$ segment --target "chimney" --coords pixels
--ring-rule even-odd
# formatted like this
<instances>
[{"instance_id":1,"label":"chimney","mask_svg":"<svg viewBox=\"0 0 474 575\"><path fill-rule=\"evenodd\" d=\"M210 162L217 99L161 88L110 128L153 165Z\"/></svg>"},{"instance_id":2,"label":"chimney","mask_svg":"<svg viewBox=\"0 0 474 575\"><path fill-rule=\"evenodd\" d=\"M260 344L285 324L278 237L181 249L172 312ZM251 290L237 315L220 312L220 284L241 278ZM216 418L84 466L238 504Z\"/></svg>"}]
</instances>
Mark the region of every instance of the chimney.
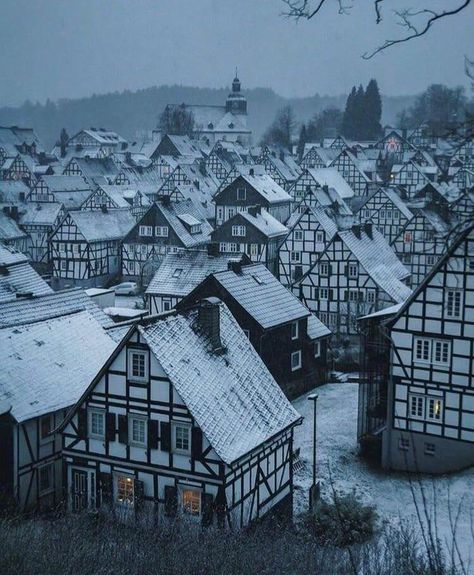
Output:
<instances>
[{"instance_id":1,"label":"chimney","mask_svg":"<svg viewBox=\"0 0 474 575\"><path fill-rule=\"evenodd\" d=\"M220 300L214 297L210 297L201 301L199 306L198 315L198 321L201 328L208 336L212 347L212 352L218 352L223 351L223 348L220 336Z\"/></svg>"},{"instance_id":2,"label":"chimney","mask_svg":"<svg viewBox=\"0 0 474 575\"><path fill-rule=\"evenodd\" d=\"M360 224L356 224L352 226L352 230L355 236L359 239L361 238L361 228Z\"/></svg>"},{"instance_id":3,"label":"chimney","mask_svg":"<svg viewBox=\"0 0 474 575\"><path fill-rule=\"evenodd\" d=\"M249 206L247 211L250 215L255 217L260 214L261 214L261 206L259 205L255 205L253 206Z\"/></svg>"},{"instance_id":4,"label":"chimney","mask_svg":"<svg viewBox=\"0 0 474 575\"><path fill-rule=\"evenodd\" d=\"M242 272L242 261L240 260L229 260L228 263L228 270L240 275Z\"/></svg>"},{"instance_id":5,"label":"chimney","mask_svg":"<svg viewBox=\"0 0 474 575\"><path fill-rule=\"evenodd\" d=\"M249 170L249 174L250 176L254 176L255 174L254 168L250 168Z\"/></svg>"},{"instance_id":6,"label":"chimney","mask_svg":"<svg viewBox=\"0 0 474 575\"><path fill-rule=\"evenodd\" d=\"M322 187L323 191L327 194L329 193L329 188L327 184L324 184Z\"/></svg>"},{"instance_id":7,"label":"chimney","mask_svg":"<svg viewBox=\"0 0 474 575\"><path fill-rule=\"evenodd\" d=\"M199 170L202 175L205 176L207 175L207 170L206 161L203 159L201 159L199 163Z\"/></svg>"},{"instance_id":8,"label":"chimney","mask_svg":"<svg viewBox=\"0 0 474 575\"><path fill-rule=\"evenodd\" d=\"M104 203L103 205L102 203L101 208L102 213L107 213L108 211L107 207Z\"/></svg>"},{"instance_id":9,"label":"chimney","mask_svg":"<svg viewBox=\"0 0 474 575\"><path fill-rule=\"evenodd\" d=\"M374 239L373 238L372 222L365 222L364 225L364 230L367 235L370 239Z\"/></svg>"},{"instance_id":10,"label":"chimney","mask_svg":"<svg viewBox=\"0 0 474 575\"><path fill-rule=\"evenodd\" d=\"M212 242L207 244L207 252L209 256L216 256L220 253L219 250L219 244L216 242Z\"/></svg>"},{"instance_id":11,"label":"chimney","mask_svg":"<svg viewBox=\"0 0 474 575\"><path fill-rule=\"evenodd\" d=\"M169 206L171 202L171 199L169 195L162 195L158 196L158 201L164 206Z\"/></svg>"},{"instance_id":12,"label":"chimney","mask_svg":"<svg viewBox=\"0 0 474 575\"><path fill-rule=\"evenodd\" d=\"M33 299L34 295L33 292L18 292L15 294L17 299L23 298L26 299Z\"/></svg>"}]
</instances>

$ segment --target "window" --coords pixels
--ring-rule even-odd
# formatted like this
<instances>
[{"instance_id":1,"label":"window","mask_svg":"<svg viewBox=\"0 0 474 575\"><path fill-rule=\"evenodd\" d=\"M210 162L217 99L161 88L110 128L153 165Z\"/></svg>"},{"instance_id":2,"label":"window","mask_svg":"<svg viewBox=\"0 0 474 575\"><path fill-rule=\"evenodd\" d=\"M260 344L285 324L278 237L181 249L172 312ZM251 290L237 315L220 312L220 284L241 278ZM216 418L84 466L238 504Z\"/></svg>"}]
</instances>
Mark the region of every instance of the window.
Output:
<instances>
[{"instance_id":1,"label":"window","mask_svg":"<svg viewBox=\"0 0 474 575\"><path fill-rule=\"evenodd\" d=\"M250 243L250 255L253 256L257 256L259 253L259 245L257 244L252 243L251 245Z\"/></svg>"},{"instance_id":2,"label":"window","mask_svg":"<svg viewBox=\"0 0 474 575\"><path fill-rule=\"evenodd\" d=\"M163 312L170 311L172 307L170 299L163 299Z\"/></svg>"},{"instance_id":3,"label":"window","mask_svg":"<svg viewBox=\"0 0 474 575\"><path fill-rule=\"evenodd\" d=\"M370 219L371 215L371 210L369 209L365 209L364 212L364 218L369 219Z\"/></svg>"},{"instance_id":4,"label":"window","mask_svg":"<svg viewBox=\"0 0 474 575\"><path fill-rule=\"evenodd\" d=\"M359 292L360 291L351 289L348 294L349 296L349 301L352 302L358 302L359 300Z\"/></svg>"},{"instance_id":5,"label":"window","mask_svg":"<svg viewBox=\"0 0 474 575\"><path fill-rule=\"evenodd\" d=\"M246 329L243 329L243 331L245 335L249 340L250 338L250 330Z\"/></svg>"},{"instance_id":6,"label":"window","mask_svg":"<svg viewBox=\"0 0 474 575\"><path fill-rule=\"evenodd\" d=\"M133 478L128 476L118 475L116 478L116 502L122 505L128 505L133 506L135 497L134 492L134 482Z\"/></svg>"},{"instance_id":7,"label":"window","mask_svg":"<svg viewBox=\"0 0 474 575\"><path fill-rule=\"evenodd\" d=\"M246 235L246 226L240 225L233 225L232 228L232 236L237 237L245 237Z\"/></svg>"},{"instance_id":8,"label":"window","mask_svg":"<svg viewBox=\"0 0 474 575\"><path fill-rule=\"evenodd\" d=\"M321 342L318 341L314 343L314 356L315 358L319 358L321 355Z\"/></svg>"},{"instance_id":9,"label":"window","mask_svg":"<svg viewBox=\"0 0 474 575\"><path fill-rule=\"evenodd\" d=\"M173 451L178 453L189 454L191 450L191 426L186 423L181 423L173 422Z\"/></svg>"},{"instance_id":10,"label":"window","mask_svg":"<svg viewBox=\"0 0 474 575\"><path fill-rule=\"evenodd\" d=\"M181 268L176 268L172 275L173 278L179 278L181 275L183 271L183 269Z\"/></svg>"},{"instance_id":11,"label":"window","mask_svg":"<svg viewBox=\"0 0 474 575\"><path fill-rule=\"evenodd\" d=\"M329 274L329 264L327 263L320 263L319 266L320 275L323 276L328 276Z\"/></svg>"},{"instance_id":12,"label":"window","mask_svg":"<svg viewBox=\"0 0 474 575\"><path fill-rule=\"evenodd\" d=\"M410 264L412 261L412 256L409 254L403 254L402 257L402 263L405 264Z\"/></svg>"},{"instance_id":13,"label":"window","mask_svg":"<svg viewBox=\"0 0 474 575\"><path fill-rule=\"evenodd\" d=\"M295 242L296 241L302 241L303 239L303 230L295 230L294 235Z\"/></svg>"},{"instance_id":14,"label":"window","mask_svg":"<svg viewBox=\"0 0 474 575\"><path fill-rule=\"evenodd\" d=\"M153 228L152 226L140 225L139 228L139 235L143 237L149 237L153 236Z\"/></svg>"},{"instance_id":15,"label":"window","mask_svg":"<svg viewBox=\"0 0 474 575\"><path fill-rule=\"evenodd\" d=\"M385 210L380 210L380 217L381 219L385 219L386 218L386 214Z\"/></svg>"},{"instance_id":16,"label":"window","mask_svg":"<svg viewBox=\"0 0 474 575\"><path fill-rule=\"evenodd\" d=\"M294 340L298 339L299 333L299 325L297 321L291 323L291 339Z\"/></svg>"},{"instance_id":17,"label":"window","mask_svg":"<svg viewBox=\"0 0 474 575\"><path fill-rule=\"evenodd\" d=\"M398 220L399 218L399 214L398 210L394 210L393 213L393 218L394 220Z\"/></svg>"},{"instance_id":18,"label":"window","mask_svg":"<svg viewBox=\"0 0 474 575\"><path fill-rule=\"evenodd\" d=\"M302 364L302 360L301 351L299 350L297 351L292 353L291 356L291 371L295 371L301 368Z\"/></svg>"},{"instance_id":19,"label":"window","mask_svg":"<svg viewBox=\"0 0 474 575\"><path fill-rule=\"evenodd\" d=\"M441 420L442 408L442 399L428 398L427 403L427 419L437 421Z\"/></svg>"},{"instance_id":20,"label":"window","mask_svg":"<svg viewBox=\"0 0 474 575\"><path fill-rule=\"evenodd\" d=\"M235 253L239 251L239 244L235 243L229 243L228 246L229 249L227 250L231 253Z\"/></svg>"},{"instance_id":21,"label":"window","mask_svg":"<svg viewBox=\"0 0 474 575\"><path fill-rule=\"evenodd\" d=\"M412 233L410 232L405 232L404 237L404 243L411 243L412 241Z\"/></svg>"},{"instance_id":22,"label":"window","mask_svg":"<svg viewBox=\"0 0 474 575\"><path fill-rule=\"evenodd\" d=\"M358 265L356 264L349 264L348 267L348 277L351 278L357 278L358 276Z\"/></svg>"},{"instance_id":23,"label":"window","mask_svg":"<svg viewBox=\"0 0 474 575\"><path fill-rule=\"evenodd\" d=\"M427 265L432 266L436 263L436 258L434 256L430 255L428 255L426 259L427 263Z\"/></svg>"},{"instance_id":24,"label":"window","mask_svg":"<svg viewBox=\"0 0 474 575\"><path fill-rule=\"evenodd\" d=\"M128 378L137 381L145 381L148 376L148 368L147 355L147 351L129 350L128 361Z\"/></svg>"},{"instance_id":25,"label":"window","mask_svg":"<svg viewBox=\"0 0 474 575\"><path fill-rule=\"evenodd\" d=\"M129 420L129 432L130 444L141 447L147 447L147 421L146 417L142 416L134 415L130 415Z\"/></svg>"},{"instance_id":26,"label":"window","mask_svg":"<svg viewBox=\"0 0 474 575\"><path fill-rule=\"evenodd\" d=\"M89 420L88 425L89 433L89 437L99 439L105 439L105 411L101 409L95 409L93 408L88 410Z\"/></svg>"},{"instance_id":27,"label":"window","mask_svg":"<svg viewBox=\"0 0 474 575\"><path fill-rule=\"evenodd\" d=\"M244 188L237 188L237 200L241 201L245 201L246 199L246 189Z\"/></svg>"},{"instance_id":28,"label":"window","mask_svg":"<svg viewBox=\"0 0 474 575\"><path fill-rule=\"evenodd\" d=\"M434 421L442 421L443 403L442 399L427 396L417 395L409 395L409 418Z\"/></svg>"},{"instance_id":29,"label":"window","mask_svg":"<svg viewBox=\"0 0 474 575\"><path fill-rule=\"evenodd\" d=\"M199 516L201 513L201 493L198 489L184 488L182 490L182 510L184 514L194 516Z\"/></svg>"},{"instance_id":30,"label":"window","mask_svg":"<svg viewBox=\"0 0 474 575\"><path fill-rule=\"evenodd\" d=\"M399 449L402 450L407 451L409 448L410 444L408 439L404 438L400 438L399 441Z\"/></svg>"},{"instance_id":31,"label":"window","mask_svg":"<svg viewBox=\"0 0 474 575\"><path fill-rule=\"evenodd\" d=\"M316 242L319 243L323 243L324 241L324 233L322 232L317 232L316 235Z\"/></svg>"},{"instance_id":32,"label":"window","mask_svg":"<svg viewBox=\"0 0 474 575\"><path fill-rule=\"evenodd\" d=\"M449 363L450 355L450 342L446 341L442 341L436 340L434 344L433 363L446 365Z\"/></svg>"},{"instance_id":33,"label":"window","mask_svg":"<svg viewBox=\"0 0 474 575\"><path fill-rule=\"evenodd\" d=\"M218 207L217 210L217 218L218 220L222 220L224 217L224 212L223 207Z\"/></svg>"},{"instance_id":34,"label":"window","mask_svg":"<svg viewBox=\"0 0 474 575\"><path fill-rule=\"evenodd\" d=\"M415 360L422 362L429 362L431 357L431 340L427 339L419 338L415 338Z\"/></svg>"},{"instance_id":35,"label":"window","mask_svg":"<svg viewBox=\"0 0 474 575\"><path fill-rule=\"evenodd\" d=\"M229 219L233 217L235 213L235 212L234 208L228 208L228 217Z\"/></svg>"},{"instance_id":36,"label":"window","mask_svg":"<svg viewBox=\"0 0 474 575\"><path fill-rule=\"evenodd\" d=\"M410 396L409 413L411 418L418 419L424 419L424 397L420 396L412 395Z\"/></svg>"},{"instance_id":37,"label":"window","mask_svg":"<svg viewBox=\"0 0 474 575\"><path fill-rule=\"evenodd\" d=\"M436 449L435 444L431 443L425 443L425 447L424 451L426 455L434 456L436 452Z\"/></svg>"},{"instance_id":38,"label":"window","mask_svg":"<svg viewBox=\"0 0 474 575\"><path fill-rule=\"evenodd\" d=\"M300 263L301 261L301 252L297 251L292 251L290 254L290 256L291 262L296 263Z\"/></svg>"},{"instance_id":39,"label":"window","mask_svg":"<svg viewBox=\"0 0 474 575\"><path fill-rule=\"evenodd\" d=\"M169 229L168 226L155 226L155 235L158 237L168 237L169 233Z\"/></svg>"},{"instance_id":40,"label":"window","mask_svg":"<svg viewBox=\"0 0 474 575\"><path fill-rule=\"evenodd\" d=\"M392 211L390 210L386 210L386 219L392 219Z\"/></svg>"},{"instance_id":41,"label":"window","mask_svg":"<svg viewBox=\"0 0 474 575\"><path fill-rule=\"evenodd\" d=\"M328 300L329 295L329 291L328 288L320 288L319 291L319 299L322 300Z\"/></svg>"},{"instance_id":42,"label":"window","mask_svg":"<svg viewBox=\"0 0 474 575\"><path fill-rule=\"evenodd\" d=\"M41 496L53 490L53 472L54 468L52 463L39 467L39 492Z\"/></svg>"},{"instance_id":43,"label":"window","mask_svg":"<svg viewBox=\"0 0 474 575\"><path fill-rule=\"evenodd\" d=\"M67 263L69 263L65 260L61 260L60 263L60 270L63 271L67 271L68 268Z\"/></svg>"},{"instance_id":44,"label":"window","mask_svg":"<svg viewBox=\"0 0 474 575\"><path fill-rule=\"evenodd\" d=\"M52 440L54 437L49 435L52 430L53 426L53 416L49 414L42 417L40 421L40 438L42 442L46 442Z\"/></svg>"},{"instance_id":45,"label":"window","mask_svg":"<svg viewBox=\"0 0 474 575\"><path fill-rule=\"evenodd\" d=\"M367 302L370 303L375 303L376 299L376 294L375 290L369 289L367 291Z\"/></svg>"},{"instance_id":46,"label":"window","mask_svg":"<svg viewBox=\"0 0 474 575\"><path fill-rule=\"evenodd\" d=\"M446 313L447 317L457 318L461 317L462 296L462 292L459 290L447 290L447 300Z\"/></svg>"}]
</instances>

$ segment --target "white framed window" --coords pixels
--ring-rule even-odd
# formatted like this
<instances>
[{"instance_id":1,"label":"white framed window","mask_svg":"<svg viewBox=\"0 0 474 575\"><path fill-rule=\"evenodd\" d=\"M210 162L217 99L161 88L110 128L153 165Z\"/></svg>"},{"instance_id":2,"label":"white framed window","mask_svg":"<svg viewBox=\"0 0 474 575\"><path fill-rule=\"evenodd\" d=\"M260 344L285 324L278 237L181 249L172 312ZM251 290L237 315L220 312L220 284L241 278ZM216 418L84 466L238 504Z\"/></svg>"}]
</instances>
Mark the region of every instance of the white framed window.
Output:
<instances>
[{"instance_id":1,"label":"white framed window","mask_svg":"<svg viewBox=\"0 0 474 575\"><path fill-rule=\"evenodd\" d=\"M235 214L235 209L233 208L228 208L228 217L229 219L233 217Z\"/></svg>"},{"instance_id":2,"label":"white framed window","mask_svg":"<svg viewBox=\"0 0 474 575\"><path fill-rule=\"evenodd\" d=\"M435 364L444 365L448 365L450 360L450 341L435 340L433 347L433 353L432 362Z\"/></svg>"},{"instance_id":3,"label":"white framed window","mask_svg":"<svg viewBox=\"0 0 474 575\"><path fill-rule=\"evenodd\" d=\"M72 245L71 243L72 249L73 254L79 254L80 252L80 244L74 243Z\"/></svg>"},{"instance_id":4,"label":"white framed window","mask_svg":"<svg viewBox=\"0 0 474 575\"><path fill-rule=\"evenodd\" d=\"M408 231L404 233L404 243L411 243L412 241L412 233Z\"/></svg>"},{"instance_id":5,"label":"white framed window","mask_svg":"<svg viewBox=\"0 0 474 575\"><path fill-rule=\"evenodd\" d=\"M88 408L88 433L89 437L97 439L105 439L105 412L103 409L93 408Z\"/></svg>"},{"instance_id":6,"label":"white framed window","mask_svg":"<svg viewBox=\"0 0 474 575\"><path fill-rule=\"evenodd\" d=\"M438 398L432 398L428 397L426 401L426 419L433 421L439 421L442 419L443 401Z\"/></svg>"},{"instance_id":7,"label":"white framed window","mask_svg":"<svg viewBox=\"0 0 474 575\"><path fill-rule=\"evenodd\" d=\"M299 335L299 326L298 321L294 321L291 325L291 339L294 340L298 339Z\"/></svg>"},{"instance_id":8,"label":"white framed window","mask_svg":"<svg viewBox=\"0 0 474 575\"><path fill-rule=\"evenodd\" d=\"M53 414L48 414L40 417L40 442L43 444L51 441L55 438L50 434L53 429Z\"/></svg>"},{"instance_id":9,"label":"white framed window","mask_svg":"<svg viewBox=\"0 0 474 575\"><path fill-rule=\"evenodd\" d=\"M424 397L416 395L409 395L409 414L410 418L415 419L424 419Z\"/></svg>"},{"instance_id":10,"label":"white framed window","mask_svg":"<svg viewBox=\"0 0 474 575\"><path fill-rule=\"evenodd\" d=\"M220 242L219 245L219 250L221 253L225 253L227 250L227 244L224 242Z\"/></svg>"},{"instance_id":11,"label":"white framed window","mask_svg":"<svg viewBox=\"0 0 474 575\"><path fill-rule=\"evenodd\" d=\"M436 263L436 259L435 256L431 255L427 255L426 259L427 265L432 266Z\"/></svg>"},{"instance_id":12,"label":"white framed window","mask_svg":"<svg viewBox=\"0 0 474 575\"><path fill-rule=\"evenodd\" d=\"M448 290L446 293L446 316L449 318L461 318L462 300L462 290Z\"/></svg>"},{"instance_id":13,"label":"white framed window","mask_svg":"<svg viewBox=\"0 0 474 575\"><path fill-rule=\"evenodd\" d=\"M129 429L128 431L130 444L135 446L142 447L147 447L147 417L140 415L130 414L128 420Z\"/></svg>"},{"instance_id":14,"label":"white framed window","mask_svg":"<svg viewBox=\"0 0 474 575\"><path fill-rule=\"evenodd\" d=\"M128 349L128 378L135 381L142 382L148 380L148 353L146 350L142 350Z\"/></svg>"},{"instance_id":15,"label":"white framed window","mask_svg":"<svg viewBox=\"0 0 474 575\"><path fill-rule=\"evenodd\" d=\"M246 226L240 225L233 225L232 228L232 236L237 237L245 237L246 235Z\"/></svg>"},{"instance_id":16,"label":"white framed window","mask_svg":"<svg viewBox=\"0 0 474 575\"><path fill-rule=\"evenodd\" d=\"M139 235L143 237L152 237L153 235L153 228L152 226L144 225L140 225L139 228Z\"/></svg>"},{"instance_id":17,"label":"white framed window","mask_svg":"<svg viewBox=\"0 0 474 575\"><path fill-rule=\"evenodd\" d=\"M324 241L324 232L317 232L316 235L316 242L319 243L323 243Z\"/></svg>"},{"instance_id":18,"label":"white framed window","mask_svg":"<svg viewBox=\"0 0 474 575\"><path fill-rule=\"evenodd\" d=\"M399 214L398 210L393 210L393 218L394 220L398 220L399 218Z\"/></svg>"},{"instance_id":19,"label":"white framed window","mask_svg":"<svg viewBox=\"0 0 474 575\"><path fill-rule=\"evenodd\" d=\"M328 300L329 296L329 292L328 288L320 288L319 291L319 299L322 300Z\"/></svg>"},{"instance_id":20,"label":"white framed window","mask_svg":"<svg viewBox=\"0 0 474 575\"><path fill-rule=\"evenodd\" d=\"M301 350L297 350L299 351L292 352L291 355L291 370L294 371L301 369L302 365L302 357Z\"/></svg>"},{"instance_id":21,"label":"white framed window","mask_svg":"<svg viewBox=\"0 0 474 575\"><path fill-rule=\"evenodd\" d=\"M155 235L158 237L168 237L169 233L169 229L168 226L155 226Z\"/></svg>"},{"instance_id":22,"label":"white framed window","mask_svg":"<svg viewBox=\"0 0 474 575\"><path fill-rule=\"evenodd\" d=\"M375 303L376 299L376 294L375 290L371 289L368 289L367 292L367 298L366 298L368 303Z\"/></svg>"},{"instance_id":23,"label":"white framed window","mask_svg":"<svg viewBox=\"0 0 474 575\"><path fill-rule=\"evenodd\" d=\"M235 243L229 243L228 246L229 249L227 250L231 253L235 253L239 252L239 244Z\"/></svg>"},{"instance_id":24,"label":"white framed window","mask_svg":"<svg viewBox=\"0 0 474 575\"><path fill-rule=\"evenodd\" d=\"M320 263L319 266L319 271L321 276L328 276L329 274L329 264L327 263Z\"/></svg>"},{"instance_id":25,"label":"white framed window","mask_svg":"<svg viewBox=\"0 0 474 575\"><path fill-rule=\"evenodd\" d=\"M224 217L224 211L223 207L219 207L221 206L217 207L217 218L218 220L222 220Z\"/></svg>"},{"instance_id":26,"label":"white framed window","mask_svg":"<svg viewBox=\"0 0 474 575\"><path fill-rule=\"evenodd\" d=\"M245 201L246 199L246 189L244 188L237 188L237 200L241 201Z\"/></svg>"},{"instance_id":27,"label":"white framed window","mask_svg":"<svg viewBox=\"0 0 474 575\"><path fill-rule=\"evenodd\" d=\"M44 495L53 491L54 487L54 464L49 462L48 464L41 466L38 471L39 475L39 494Z\"/></svg>"},{"instance_id":28,"label":"white framed window","mask_svg":"<svg viewBox=\"0 0 474 575\"><path fill-rule=\"evenodd\" d=\"M314 356L315 358L319 358L321 355L321 343L320 341L316 341L315 343L314 341Z\"/></svg>"},{"instance_id":29,"label":"white framed window","mask_svg":"<svg viewBox=\"0 0 474 575\"><path fill-rule=\"evenodd\" d=\"M133 477L126 475L119 474L115 476L115 500L119 505L128 506L134 506L135 500L135 483Z\"/></svg>"},{"instance_id":30,"label":"white framed window","mask_svg":"<svg viewBox=\"0 0 474 575\"><path fill-rule=\"evenodd\" d=\"M259 253L259 245L254 243L250 244L250 255L253 256L257 256Z\"/></svg>"},{"instance_id":31,"label":"white framed window","mask_svg":"<svg viewBox=\"0 0 474 575\"><path fill-rule=\"evenodd\" d=\"M437 422L442 421L443 407L443 401L441 398L412 394L411 394L409 396L409 416L411 419L426 420Z\"/></svg>"},{"instance_id":32,"label":"white framed window","mask_svg":"<svg viewBox=\"0 0 474 575\"><path fill-rule=\"evenodd\" d=\"M65 260L60 260L60 270L63 271L67 271L68 269L68 262Z\"/></svg>"},{"instance_id":33,"label":"white framed window","mask_svg":"<svg viewBox=\"0 0 474 575\"><path fill-rule=\"evenodd\" d=\"M297 251L291 251L290 256L291 262L296 263L300 263L301 261L301 252Z\"/></svg>"},{"instance_id":34,"label":"white framed window","mask_svg":"<svg viewBox=\"0 0 474 575\"><path fill-rule=\"evenodd\" d=\"M173 452L184 454L191 454L191 425L185 422L172 422L172 448Z\"/></svg>"},{"instance_id":35,"label":"white framed window","mask_svg":"<svg viewBox=\"0 0 474 575\"><path fill-rule=\"evenodd\" d=\"M295 242L296 241L302 241L303 239L303 230L295 230L294 235Z\"/></svg>"},{"instance_id":36,"label":"white framed window","mask_svg":"<svg viewBox=\"0 0 474 575\"><path fill-rule=\"evenodd\" d=\"M350 289L348 293L350 303L351 302L358 302L359 300L359 290Z\"/></svg>"},{"instance_id":37,"label":"white framed window","mask_svg":"<svg viewBox=\"0 0 474 575\"><path fill-rule=\"evenodd\" d=\"M414 361L421 363L426 363L444 366L449 366L451 355L451 342L448 340L440 340L442 339L433 340L426 338L414 338Z\"/></svg>"},{"instance_id":38,"label":"white framed window","mask_svg":"<svg viewBox=\"0 0 474 575\"><path fill-rule=\"evenodd\" d=\"M385 210L380 210L380 217L381 219L385 219L386 218L386 214Z\"/></svg>"},{"instance_id":39,"label":"white framed window","mask_svg":"<svg viewBox=\"0 0 474 575\"><path fill-rule=\"evenodd\" d=\"M181 504L181 509L183 514L188 516L195 517L199 517L201 514L201 501L202 495L201 490L195 487L180 486Z\"/></svg>"},{"instance_id":40,"label":"white framed window","mask_svg":"<svg viewBox=\"0 0 474 575\"><path fill-rule=\"evenodd\" d=\"M415 346L414 355L416 361L425 363L429 363L431 359L431 340L426 338L415 338L414 343Z\"/></svg>"},{"instance_id":41,"label":"white framed window","mask_svg":"<svg viewBox=\"0 0 474 575\"><path fill-rule=\"evenodd\" d=\"M348 277L351 278L357 278L359 274L358 265L356 264L349 264L348 267Z\"/></svg>"},{"instance_id":42,"label":"white framed window","mask_svg":"<svg viewBox=\"0 0 474 575\"><path fill-rule=\"evenodd\" d=\"M164 298L162 304L163 312L170 311L172 308L171 300L167 298Z\"/></svg>"}]
</instances>

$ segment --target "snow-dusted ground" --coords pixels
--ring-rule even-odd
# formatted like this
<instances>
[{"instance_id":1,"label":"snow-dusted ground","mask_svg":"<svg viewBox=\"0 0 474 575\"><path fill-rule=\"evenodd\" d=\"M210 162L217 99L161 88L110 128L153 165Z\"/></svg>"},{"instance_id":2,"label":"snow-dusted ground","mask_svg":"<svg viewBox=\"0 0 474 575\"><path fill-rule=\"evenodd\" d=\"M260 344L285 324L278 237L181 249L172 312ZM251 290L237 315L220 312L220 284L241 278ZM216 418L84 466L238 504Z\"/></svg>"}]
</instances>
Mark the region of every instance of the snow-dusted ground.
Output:
<instances>
[{"instance_id":1,"label":"snow-dusted ground","mask_svg":"<svg viewBox=\"0 0 474 575\"><path fill-rule=\"evenodd\" d=\"M143 298L139 295L135 296L115 295L115 307L119 307L130 308L135 309L137 302L141 307L143 304Z\"/></svg>"},{"instance_id":2,"label":"snow-dusted ground","mask_svg":"<svg viewBox=\"0 0 474 575\"><path fill-rule=\"evenodd\" d=\"M382 520L396 522L402 519L416 519L416 511L408 474L384 472L371 466L358 456L357 439L357 417L358 383L331 383L313 390L320 395L317 404L317 465L323 493L330 493L329 476L330 472L336 488L347 492L355 489L364 501L375 505ZM420 483L423 487L432 513L435 501L439 539L447 543L449 550L452 542L449 514L450 506L454 520L461 503L457 529L457 540L462 556L473 561L470 567L474 569L474 470L470 469L456 474L432 477L426 475L419 484L413 477L413 487L417 493L417 500L420 500ZM295 430L295 448L301 447L301 457L305 462L303 469L295 473L295 513L299 514L308 509L308 490L312 482L313 440L313 403L307 399L308 393L292 403L305 419L302 425Z\"/></svg>"}]
</instances>

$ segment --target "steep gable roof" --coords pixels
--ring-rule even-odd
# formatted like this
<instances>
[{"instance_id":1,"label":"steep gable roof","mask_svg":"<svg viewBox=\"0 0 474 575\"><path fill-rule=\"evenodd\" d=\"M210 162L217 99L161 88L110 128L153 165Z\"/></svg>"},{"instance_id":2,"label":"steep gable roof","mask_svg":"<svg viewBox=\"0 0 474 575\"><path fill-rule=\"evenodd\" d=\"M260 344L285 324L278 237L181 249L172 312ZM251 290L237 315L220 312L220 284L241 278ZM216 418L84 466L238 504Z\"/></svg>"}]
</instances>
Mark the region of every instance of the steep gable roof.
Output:
<instances>
[{"instance_id":1,"label":"steep gable roof","mask_svg":"<svg viewBox=\"0 0 474 575\"><path fill-rule=\"evenodd\" d=\"M112 209L105 212L100 210L94 211L74 211L69 213L69 215L86 241L91 242L123 239L134 226L136 221L128 209Z\"/></svg>"}]
</instances>

